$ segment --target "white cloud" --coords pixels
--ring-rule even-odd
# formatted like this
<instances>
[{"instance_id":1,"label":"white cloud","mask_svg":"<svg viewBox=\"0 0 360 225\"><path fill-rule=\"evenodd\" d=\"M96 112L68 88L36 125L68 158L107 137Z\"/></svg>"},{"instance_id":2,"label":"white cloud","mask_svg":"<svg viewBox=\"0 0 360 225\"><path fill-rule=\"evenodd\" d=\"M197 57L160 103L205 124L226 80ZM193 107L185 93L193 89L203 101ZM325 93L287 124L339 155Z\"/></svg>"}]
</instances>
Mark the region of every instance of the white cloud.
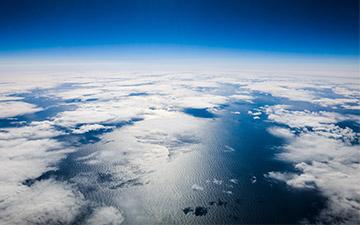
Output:
<instances>
[{"instance_id":1,"label":"white cloud","mask_svg":"<svg viewBox=\"0 0 360 225\"><path fill-rule=\"evenodd\" d=\"M24 185L10 183L1 181L0 198L0 223L5 225L22 224L69 224L73 222L81 211L81 209L84 203L83 196L78 192L74 191L72 187L66 184L54 181L55 180L38 181L29 187Z\"/></svg>"},{"instance_id":2,"label":"white cloud","mask_svg":"<svg viewBox=\"0 0 360 225\"><path fill-rule=\"evenodd\" d=\"M52 138L60 134L60 132L53 128L50 122L32 122L31 124L21 127L0 129L0 136L0 222L2 224L30 224L71 223L79 212L83 202L82 195L77 192L69 185L52 180L38 181L29 186L22 183L29 179L35 179L47 171L56 169L57 163L74 149L64 148L62 144Z\"/></svg>"},{"instance_id":3,"label":"white cloud","mask_svg":"<svg viewBox=\"0 0 360 225\"><path fill-rule=\"evenodd\" d=\"M126 103L129 101L121 102L103 102L90 102L79 104L79 106L76 110L70 111L66 111L58 114L54 120L54 123L66 127L74 127L78 124L109 123L113 123L125 121L128 121L135 117L143 115L145 112L143 107L141 107L142 103L137 104L135 101L130 105Z\"/></svg>"},{"instance_id":4,"label":"white cloud","mask_svg":"<svg viewBox=\"0 0 360 225\"><path fill-rule=\"evenodd\" d=\"M270 94L275 97L285 98L296 101L303 101L324 106L339 106L343 108L352 109L358 109L360 104L359 97L359 85L354 85L354 86L350 84L339 86L339 82L334 84L328 81L324 81L316 80L316 78L307 81L301 80L297 80L293 78L286 78L282 79L276 78L266 79L258 81L254 80L246 83L245 88L251 91L260 92ZM340 96L332 98L325 98L318 95L326 89L331 90L336 94L342 95Z\"/></svg>"},{"instance_id":5,"label":"white cloud","mask_svg":"<svg viewBox=\"0 0 360 225\"><path fill-rule=\"evenodd\" d=\"M321 99L317 99L313 100L313 103L315 103L325 107L338 105L344 108L349 108L353 107L358 108L360 104L360 102L358 99L352 98L333 98L335 99L327 98L319 98Z\"/></svg>"},{"instance_id":6,"label":"white cloud","mask_svg":"<svg viewBox=\"0 0 360 225\"><path fill-rule=\"evenodd\" d=\"M4 141L8 140L25 138L29 140L33 140L40 139L50 138L63 134L63 133L53 128L53 123L49 121L43 121L39 122L35 121L36 122L31 122L29 125L21 127L9 128L0 129L0 140L4 140Z\"/></svg>"},{"instance_id":7,"label":"white cloud","mask_svg":"<svg viewBox=\"0 0 360 225\"><path fill-rule=\"evenodd\" d=\"M4 118L13 117L25 114L32 113L42 110L42 109L32 104L27 103L19 101L7 101L3 102L0 102L0 118Z\"/></svg>"},{"instance_id":8,"label":"white cloud","mask_svg":"<svg viewBox=\"0 0 360 225\"><path fill-rule=\"evenodd\" d=\"M275 136L276 136L288 139L288 140L294 138L295 136L291 130L289 129L277 127L272 127L268 129L268 132Z\"/></svg>"},{"instance_id":9,"label":"white cloud","mask_svg":"<svg viewBox=\"0 0 360 225\"><path fill-rule=\"evenodd\" d=\"M90 131L93 131L103 129L110 129L114 128L110 126L106 126L99 124L85 124L87 125L83 125L79 128L75 129L73 129L72 133L77 134L81 134L86 133Z\"/></svg>"},{"instance_id":10,"label":"white cloud","mask_svg":"<svg viewBox=\"0 0 360 225\"><path fill-rule=\"evenodd\" d=\"M0 93L0 101L15 101L24 99L21 97L13 96L1 95Z\"/></svg>"},{"instance_id":11,"label":"white cloud","mask_svg":"<svg viewBox=\"0 0 360 225\"><path fill-rule=\"evenodd\" d=\"M342 105L343 108L351 110L360 110L360 105L359 104L357 105Z\"/></svg>"},{"instance_id":12,"label":"white cloud","mask_svg":"<svg viewBox=\"0 0 360 225\"><path fill-rule=\"evenodd\" d=\"M194 184L190 187L195 191L202 191L205 189L203 187L197 184Z\"/></svg>"},{"instance_id":13,"label":"white cloud","mask_svg":"<svg viewBox=\"0 0 360 225\"><path fill-rule=\"evenodd\" d=\"M219 180L215 178L214 177L212 182L215 184L220 185L224 182L221 180Z\"/></svg>"},{"instance_id":14,"label":"white cloud","mask_svg":"<svg viewBox=\"0 0 360 225\"><path fill-rule=\"evenodd\" d=\"M237 184L238 184L238 180L233 178L233 179L228 180L232 183Z\"/></svg>"},{"instance_id":15,"label":"white cloud","mask_svg":"<svg viewBox=\"0 0 360 225\"><path fill-rule=\"evenodd\" d=\"M224 146L225 149L222 151L227 152L234 152L235 150L235 149L227 145Z\"/></svg>"},{"instance_id":16,"label":"white cloud","mask_svg":"<svg viewBox=\"0 0 360 225\"><path fill-rule=\"evenodd\" d=\"M46 122L34 122L29 125L22 127L1 129L0 136L0 177L2 181L18 183L30 178L36 178L46 171L54 169L57 162L65 157L67 153L72 152L73 149L63 147L62 144L51 138L60 134L61 133L51 127L50 123Z\"/></svg>"},{"instance_id":17,"label":"white cloud","mask_svg":"<svg viewBox=\"0 0 360 225\"><path fill-rule=\"evenodd\" d=\"M200 94L202 95L194 96L179 96L179 98L174 99L172 104L178 106L176 107L189 108L210 108L218 106L218 105L226 103L229 99L227 97L212 95L204 94Z\"/></svg>"},{"instance_id":18,"label":"white cloud","mask_svg":"<svg viewBox=\"0 0 360 225\"><path fill-rule=\"evenodd\" d=\"M351 224L359 222L360 198L360 149L358 145L352 145L351 142L358 140L359 134L354 132L349 128L341 128L335 125L335 123L344 119L344 117L334 113L322 112L316 113L308 111L290 111L282 107L273 107L267 111L269 118L279 123L285 124L292 128L301 128L300 133L296 135L287 128L272 128L268 130L273 134L286 139L288 143L283 146L283 151L277 155L278 159L287 161L293 163L298 172L297 173L279 172L269 172L266 176L270 178L282 181L288 185L295 188L316 188L323 192L325 196L329 199L327 208L321 214L319 218L321 222L338 222ZM307 126L312 126L313 130L303 129ZM337 217L342 219L338 220L332 220Z\"/></svg>"},{"instance_id":19,"label":"white cloud","mask_svg":"<svg viewBox=\"0 0 360 225\"><path fill-rule=\"evenodd\" d=\"M260 116L262 113L259 111L254 112L249 110L248 113L249 115L256 116Z\"/></svg>"},{"instance_id":20,"label":"white cloud","mask_svg":"<svg viewBox=\"0 0 360 225\"><path fill-rule=\"evenodd\" d=\"M359 87L359 81L355 82L351 85L346 85L351 87L347 87L343 85L341 86L337 85L333 88L332 89L335 93L341 95L345 97L351 98L355 98L359 99L360 98Z\"/></svg>"},{"instance_id":21,"label":"white cloud","mask_svg":"<svg viewBox=\"0 0 360 225\"><path fill-rule=\"evenodd\" d=\"M122 215L121 211L114 207L110 206L107 206L103 207L95 208L93 213L90 217L86 222L86 224L91 225L117 225L121 224L124 220L124 216Z\"/></svg>"},{"instance_id":22,"label":"white cloud","mask_svg":"<svg viewBox=\"0 0 360 225\"><path fill-rule=\"evenodd\" d=\"M304 88L314 87L314 84L311 84L297 83L289 81L280 81L266 80L264 81L256 82L251 82L245 86L248 89L252 91L262 92L264 93L268 93L275 97L279 97L286 98L293 100L302 101L310 101L314 99L314 95L309 91Z\"/></svg>"},{"instance_id":23,"label":"white cloud","mask_svg":"<svg viewBox=\"0 0 360 225\"><path fill-rule=\"evenodd\" d=\"M337 113L323 111L317 112L312 112L307 110L301 111L288 110L292 107L285 105L277 105L268 107L264 110L268 115L268 119L280 123L285 124L292 128L314 127L322 127L336 123L344 120L351 119L359 119L359 117L347 116L341 115Z\"/></svg>"},{"instance_id":24,"label":"white cloud","mask_svg":"<svg viewBox=\"0 0 360 225\"><path fill-rule=\"evenodd\" d=\"M229 96L231 99L237 100L241 100L246 102L253 103L252 99L253 100L254 99L253 96L249 95L240 94L237 94Z\"/></svg>"}]
</instances>

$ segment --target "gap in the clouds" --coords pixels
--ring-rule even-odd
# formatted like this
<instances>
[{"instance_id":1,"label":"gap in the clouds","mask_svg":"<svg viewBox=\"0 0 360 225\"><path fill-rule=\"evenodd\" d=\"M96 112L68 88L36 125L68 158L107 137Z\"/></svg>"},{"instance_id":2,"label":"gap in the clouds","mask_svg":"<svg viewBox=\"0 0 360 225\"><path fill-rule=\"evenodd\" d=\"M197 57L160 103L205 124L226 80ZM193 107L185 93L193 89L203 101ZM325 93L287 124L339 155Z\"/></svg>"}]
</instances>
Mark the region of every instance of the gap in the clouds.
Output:
<instances>
[{"instance_id":1,"label":"gap in the clouds","mask_svg":"<svg viewBox=\"0 0 360 225\"><path fill-rule=\"evenodd\" d=\"M301 89L307 91L308 91L315 96L322 98L329 98L334 99L339 98L343 98L345 97L341 95L336 93L330 88L312 88L308 87L306 88Z\"/></svg>"},{"instance_id":2,"label":"gap in the clouds","mask_svg":"<svg viewBox=\"0 0 360 225\"><path fill-rule=\"evenodd\" d=\"M202 118L214 118L217 116L211 112L206 108L186 108L182 111L185 113L195 117Z\"/></svg>"},{"instance_id":3,"label":"gap in the clouds","mask_svg":"<svg viewBox=\"0 0 360 225\"><path fill-rule=\"evenodd\" d=\"M162 199L152 197L152 190L158 188L157 184L150 184L141 188L145 189L149 210L154 210L161 214L162 209L158 209L156 204L150 202L156 202L166 208L168 213L174 213L174 217L181 219L187 223L228 223L232 224L245 223L280 223L296 223L305 218L312 222L323 206L324 200L317 190L301 190L295 191L288 188L284 184L271 182L262 176L271 170L288 171L295 171L291 164L278 161L274 159L277 147L284 143L282 139L273 136L266 131L272 124L266 122L265 117L259 120L254 120L247 112L252 109L264 106L264 104L258 103L251 104L243 101L231 103L224 111L218 113L214 127L209 128L206 133L205 148L198 153L194 152L189 154L201 154L200 158L206 162L196 171L190 167L182 168L186 171L183 176L177 174L182 182L175 190L181 193L184 199L179 203L180 207L168 200L173 198L168 194L174 192L172 184L167 183ZM206 209L206 214L200 215L193 212L199 208ZM194 182L202 187L197 191L191 190L191 186ZM159 178L160 174L155 171L153 176ZM280 207L272 207L275 202ZM231 112L238 112L237 115Z\"/></svg>"},{"instance_id":4,"label":"gap in the clouds","mask_svg":"<svg viewBox=\"0 0 360 225\"><path fill-rule=\"evenodd\" d=\"M226 157L226 165L236 179L237 178L242 184L241 193L236 197L236 201L241 203L238 210L243 213L251 215L250 209L255 211L262 215L262 219L253 218L239 223L297 223L305 218L311 222L315 222L317 216L325 204L326 200L318 190L294 190L281 183L274 183L263 177L267 172L271 171L298 172L290 163L283 162L276 160L275 155L280 151L279 147L286 144L285 140L271 135L267 130L275 125L267 120L267 116L260 116L260 119L255 119L246 112L268 105L280 104L269 95L258 93L254 95L253 104L242 101L234 102L227 111L227 115L223 119L222 126L224 141L230 146L235 149L234 153L223 156ZM256 177L256 183L251 183L252 177ZM272 205L277 203L277 208ZM238 112L237 115L230 112ZM228 200L230 204L234 200ZM248 183L243 183L245 179Z\"/></svg>"},{"instance_id":5,"label":"gap in the clouds","mask_svg":"<svg viewBox=\"0 0 360 225\"><path fill-rule=\"evenodd\" d=\"M31 186L36 182L39 181L46 180L51 178L55 178L56 176L56 170L52 170L48 171L39 176L40 177L30 179L26 179L26 180L22 182L22 184L30 187Z\"/></svg>"},{"instance_id":6,"label":"gap in the clouds","mask_svg":"<svg viewBox=\"0 0 360 225\"><path fill-rule=\"evenodd\" d=\"M352 130L355 134L359 134L360 132L360 124L356 121L350 120L346 120L334 124L334 125L338 126L343 129L347 129L348 128ZM351 138L353 139L348 140L348 144L349 143L352 145L360 145L360 137L359 135L355 135Z\"/></svg>"},{"instance_id":7,"label":"gap in the clouds","mask_svg":"<svg viewBox=\"0 0 360 225\"><path fill-rule=\"evenodd\" d=\"M335 124L336 125L342 128L347 128L347 127L351 129L356 133L360 133L360 124L355 121L351 120L344 120L346 121L342 121Z\"/></svg>"},{"instance_id":8,"label":"gap in the clouds","mask_svg":"<svg viewBox=\"0 0 360 225\"><path fill-rule=\"evenodd\" d=\"M279 151L278 147L284 144L285 140L272 135L266 130L275 125L266 120L266 116L255 119L246 112L271 104L271 96L267 95L262 96L257 95L253 104L242 101L233 102L218 113L212 124L205 132L202 141L204 147L177 158L164 165L165 168L154 171L146 177L150 180L149 184L138 186L134 184L129 186L121 184L110 191L105 191L114 180L110 174L106 173L98 174L98 180L109 184L99 183L85 195L94 200L105 199L128 213L135 211L137 216L145 212L150 212L164 218L163 223L177 222L193 224L222 223L236 224L243 223L281 223L294 224L304 219L314 223L317 215L324 207L326 200L318 190L292 190L282 183L275 183L262 176L271 171L298 172L293 168L292 164L276 160L274 156ZM145 197L142 201L146 202L144 212L134 205L128 206L124 203L112 201L120 196L126 199L137 199L138 195ZM169 176L176 176L180 182L169 182ZM129 216L128 223L139 223L136 219ZM195 213L196 209L205 209L206 213L201 214ZM148 223L157 223L150 215L147 219ZM91 151L101 151L101 146L99 145ZM184 158L189 160L199 165L188 164ZM181 201L173 198L179 194L182 196ZM193 190L194 184L198 184L200 188ZM104 171L111 170L104 165ZM174 171L174 167L182 169ZM80 171L87 171L83 167Z\"/></svg>"},{"instance_id":9,"label":"gap in the clouds","mask_svg":"<svg viewBox=\"0 0 360 225\"><path fill-rule=\"evenodd\" d=\"M128 97L139 96L148 96L149 94L145 92L133 92L129 94L128 93Z\"/></svg>"}]
</instances>

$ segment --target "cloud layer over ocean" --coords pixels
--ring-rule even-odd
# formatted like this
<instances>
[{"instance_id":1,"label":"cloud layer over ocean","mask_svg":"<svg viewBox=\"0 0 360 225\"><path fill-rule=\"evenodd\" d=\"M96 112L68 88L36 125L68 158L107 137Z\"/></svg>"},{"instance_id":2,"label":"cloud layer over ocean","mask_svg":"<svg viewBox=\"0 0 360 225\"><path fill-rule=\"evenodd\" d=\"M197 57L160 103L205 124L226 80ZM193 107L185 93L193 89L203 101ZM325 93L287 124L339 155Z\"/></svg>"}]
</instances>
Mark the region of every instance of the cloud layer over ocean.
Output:
<instances>
[{"instance_id":1,"label":"cloud layer over ocean","mask_svg":"<svg viewBox=\"0 0 360 225\"><path fill-rule=\"evenodd\" d=\"M297 172L271 171L264 175L270 183L276 181L285 182L289 187L297 189L318 189L328 200L327 206L318 217L319 222L330 222L350 223L359 222L358 213L360 209L360 166L359 131L340 123L350 121L358 127L360 122L359 111L360 93L357 85L339 80L314 79L300 80L295 77L275 77L260 76L253 78L238 76L167 74L152 75L112 74L110 75L86 76L68 75L66 77L54 79L45 76L39 83L28 84L18 80L0 84L0 117L5 124L0 130L0 223L5 224L45 224L58 223L69 224L81 217L90 224L114 224L124 222L126 218L119 209L111 205L101 205L87 200L78 187L93 182L96 173L79 174L71 180L41 177L48 172L56 171L60 163L71 154L78 151L81 146L91 143L82 141L90 135L100 139L103 133L115 132L123 144L117 148L106 148L76 159L82 163L100 167L107 164L106 170L115 180L134 181L141 178L142 174L151 171L178 153L194 150L198 146L202 145L202 131L214 120L226 110L226 106L235 102L244 102L255 105L259 93L271 96L275 99L286 99L294 105L277 104L254 107L248 114L258 120L263 119L274 124L268 132L287 141L273 158L291 163ZM202 191L203 187L194 184L192 188L197 191ZM91 213L83 218L84 212L90 208ZM296 107L296 103L303 104L303 108ZM109 186L116 185L109 180ZM37 115L43 112L43 117ZM310 104L313 108L307 109Z\"/></svg>"}]
</instances>

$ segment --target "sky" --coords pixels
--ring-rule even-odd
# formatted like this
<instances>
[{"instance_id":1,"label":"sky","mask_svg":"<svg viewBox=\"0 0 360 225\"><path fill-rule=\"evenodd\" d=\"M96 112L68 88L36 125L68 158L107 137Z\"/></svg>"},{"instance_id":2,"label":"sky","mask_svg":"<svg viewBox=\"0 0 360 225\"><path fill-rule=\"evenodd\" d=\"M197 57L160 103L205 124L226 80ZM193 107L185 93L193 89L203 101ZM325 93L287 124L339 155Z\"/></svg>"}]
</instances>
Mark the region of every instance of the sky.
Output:
<instances>
[{"instance_id":1,"label":"sky","mask_svg":"<svg viewBox=\"0 0 360 225\"><path fill-rule=\"evenodd\" d=\"M78 0L2 0L0 4L0 55L4 56L21 53L42 52L69 49L91 49L95 51L101 49L107 49L108 54L112 49L128 49L149 49L153 51L159 49L166 49L176 55L175 49L204 49L208 51L220 49L224 51L253 53L290 54L299 54L307 56L324 56L358 58L359 54L359 0L226 0L120 0L116 1Z\"/></svg>"}]
</instances>

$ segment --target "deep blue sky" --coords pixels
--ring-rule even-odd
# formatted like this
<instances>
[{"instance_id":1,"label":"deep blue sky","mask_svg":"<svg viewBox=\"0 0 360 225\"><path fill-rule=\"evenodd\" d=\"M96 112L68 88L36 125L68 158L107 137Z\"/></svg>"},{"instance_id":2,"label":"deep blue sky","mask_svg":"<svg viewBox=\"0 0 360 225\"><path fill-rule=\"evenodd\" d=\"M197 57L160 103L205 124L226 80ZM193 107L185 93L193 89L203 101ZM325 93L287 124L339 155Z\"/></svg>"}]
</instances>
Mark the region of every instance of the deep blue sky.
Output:
<instances>
[{"instance_id":1,"label":"deep blue sky","mask_svg":"<svg viewBox=\"0 0 360 225\"><path fill-rule=\"evenodd\" d=\"M195 46L205 48L221 48L239 51L253 51L318 55L359 56L359 0L200 0L120 0L116 1L66 0L0 0L0 53L18 52L39 49L103 46L160 46L164 45L187 46Z\"/></svg>"}]
</instances>

